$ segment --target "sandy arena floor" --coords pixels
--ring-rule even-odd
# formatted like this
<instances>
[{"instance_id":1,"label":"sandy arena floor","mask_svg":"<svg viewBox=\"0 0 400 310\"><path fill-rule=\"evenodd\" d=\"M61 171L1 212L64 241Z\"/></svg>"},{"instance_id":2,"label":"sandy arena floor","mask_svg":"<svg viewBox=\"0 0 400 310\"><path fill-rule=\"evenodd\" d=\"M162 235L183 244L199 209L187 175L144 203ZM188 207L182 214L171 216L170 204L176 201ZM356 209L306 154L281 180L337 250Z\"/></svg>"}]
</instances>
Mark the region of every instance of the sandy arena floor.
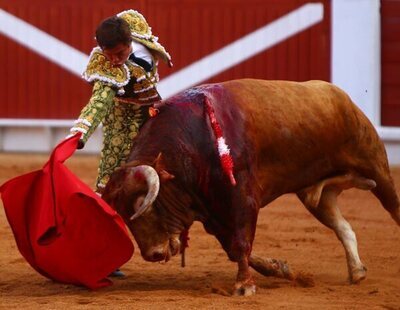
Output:
<instances>
[{"instance_id":1,"label":"sandy arena floor","mask_svg":"<svg viewBox=\"0 0 400 310\"><path fill-rule=\"evenodd\" d=\"M293 270L312 274L315 285L307 288L298 286L286 280L267 278L254 273L258 286L257 295L248 298L228 296L236 277L236 265L229 261L215 238L205 233L201 224L195 223L190 232L190 246L186 254L186 268L180 268L180 257L176 257L166 264L148 263L143 260L136 244L134 256L122 269L128 277L115 280L113 286L95 291L90 291L84 288L52 282L38 274L30 267L19 253L2 207L0 209L0 309L186 309L394 309L400 309L400 229L371 193L351 189L341 195L341 210L357 234L361 259L368 268L367 279L358 285L348 285L344 250L333 232L323 226L305 210L294 195L287 195L280 198L261 211L253 253L263 257L272 257L287 260ZM18 175L40 168L47 160L47 155L17 154L0 154L0 183ZM97 157L75 155L66 163L82 180L91 185L96 175ZM398 190L400 188L400 167L392 169Z\"/></svg>"}]
</instances>

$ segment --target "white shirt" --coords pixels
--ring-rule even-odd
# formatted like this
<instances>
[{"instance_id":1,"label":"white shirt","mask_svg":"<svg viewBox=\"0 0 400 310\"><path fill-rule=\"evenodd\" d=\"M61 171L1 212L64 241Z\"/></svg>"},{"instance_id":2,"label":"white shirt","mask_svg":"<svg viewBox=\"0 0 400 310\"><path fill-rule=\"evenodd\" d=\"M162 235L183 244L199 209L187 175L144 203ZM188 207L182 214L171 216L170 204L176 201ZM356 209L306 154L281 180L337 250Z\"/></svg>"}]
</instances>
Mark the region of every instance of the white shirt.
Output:
<instances>
[{"instance_id":1,"label":"white shirt","mask_svg":"<svg viewBox=\"0 0 400 310\"><path fill-rule=\"evenodd\" d=\"M133 40L132 43L132 52L136 58L140 58L148 63L152 68L153 64L153 58L151 53L144 45L137 42Z\"/></svg>"}]
</instances>

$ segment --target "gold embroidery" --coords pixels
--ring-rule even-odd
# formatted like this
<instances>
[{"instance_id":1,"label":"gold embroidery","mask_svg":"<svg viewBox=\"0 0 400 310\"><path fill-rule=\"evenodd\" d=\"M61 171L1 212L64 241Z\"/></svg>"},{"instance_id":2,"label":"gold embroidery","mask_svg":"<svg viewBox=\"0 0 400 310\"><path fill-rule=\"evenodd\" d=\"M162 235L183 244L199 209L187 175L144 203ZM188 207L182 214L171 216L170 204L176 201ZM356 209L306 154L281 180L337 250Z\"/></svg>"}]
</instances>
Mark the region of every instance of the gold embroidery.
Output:
<instances>
[{"instance_id":1,"label":"gold embroidery","mask_svg":"<svg viewBox=\"0 0 400 310\"><path fill-rule=\"evenodd\" d=\"M144 45L152 50L162 59L166 62L172 66L171 57L164 47L158 42L158 38L152 34L151 28L142 14L134 10L127 10L116 15L125 20L129 25L131 32L132 38L136 41Z\"/></svg>"},{"instance_id":2,"label":"gold embroidery","mask_svg":"<svg viewBox=\"0 0 400 310\"><path fill-rule=\"evenodd\" d=\"M126 86L125 85L126 96L118 96L114 99L119 103L138 104L145 104L157 101L161 99L158 93L156 88L156 84L158 80L157 68L155 65L152 71L148 73L140 66L129 61L126 64L134 81Z\"/></svg>"},{"instance_id":3,"label":"gold embroidery","mask_svg":"<svg viewBox=\"0 0 400 310\"><path fill-rule=\"evenodd\" d=\"M132 32L137 33L142 36L151 37L151 29L142 15L136 11L131 10L131 11L126 12L122 12L122 14L118 16L122 18L129 24L130 28Z\"/></svg>"},{"instance_id":4,"label":"gold embroidery","mask_svg":"<svg viewBox=\"0 0 400 310\"><path fill-rule=\"evenodd\" d=\"M143 112L143 108L133 105L114 103L113 107L105 117L103 122L105 131L108 135L104 135L103 149L101 153L101 158L99 166L98 177L96 183L97 191L101 192L107 183L111 174L115 171L114 170L126 161L130 153L133 138L137 135L139 129L148 118Z\"/></svg>"},{"instance_id":5,"label":"gold embroidery","mask_svg":"<svg viewBox=\"0 0 400 310\"><path fill-rule=\"evenodd\" d=\"M124 86L128 83L130 78L127 66L125 65L118 67L114 67L101 51L99 47L93 49L90 57L89 62L85 71L83 74L84 79L90 82L98 80L107 83L112 86L119 87L117 88Z\"/></svg>"},{"instance_id":6,"label":"gold embroidery","mask_svg":"<svg viewBox=\"0 0 400 310\"><path fill-rule=\"evenodd\" d=\"M141 81L136 83L133 86L135 94L136 93L140 93L148 90L155 87L155 86L149 79L145 79Z\"/></svg>"},{"instance_id":7,"label":"gold embroidery","mask_svg":"<svg viewBox=\"0 0 400 310\"><path fill-rule=\"evenodd\" d=\"M87 131L82 137L82 139L85 143L91 135L98 126L104 117L108 112L113 102L113 99L115 95L115 90L101 82L95 82L93 89L92 95L88 103L82 110L78 118L79 122L75 125ZM106 96L102 95L106 94ZM90 124L90 126L87 125Z\"/></svg>"}]
</instances>

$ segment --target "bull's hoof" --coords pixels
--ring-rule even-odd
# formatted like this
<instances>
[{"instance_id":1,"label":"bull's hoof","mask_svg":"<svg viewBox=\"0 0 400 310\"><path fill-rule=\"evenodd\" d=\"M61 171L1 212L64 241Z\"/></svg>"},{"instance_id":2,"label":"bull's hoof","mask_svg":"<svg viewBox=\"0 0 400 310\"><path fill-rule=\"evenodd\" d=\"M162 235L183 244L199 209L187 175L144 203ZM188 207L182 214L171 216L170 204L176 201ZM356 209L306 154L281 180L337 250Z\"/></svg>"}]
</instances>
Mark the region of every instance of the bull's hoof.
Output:
<instances>
[{"instance_id":1,"label":"bull's hoof","mask_svg":"<svg viewBox=\"0 0 400 310\"><path fill-rule=\"evenodd\" d=\"M240 283L236 283L233 292L233 296L251 296L256 294L256 285L254 284L248 284Z\"/></svg>"},{"instance_id":2,"label":"bull's hoof","mask_svg":"<svg viewBox=\"0 0 400 310\"><path fill-rule=\"evenodd\" d=\"M363 266L359 268L352 269L350 273L350 279L349 279L351 284L357 284L359 283L366 278L366 271L367 271L366 267Z\"/></svg>"}]
</instances>

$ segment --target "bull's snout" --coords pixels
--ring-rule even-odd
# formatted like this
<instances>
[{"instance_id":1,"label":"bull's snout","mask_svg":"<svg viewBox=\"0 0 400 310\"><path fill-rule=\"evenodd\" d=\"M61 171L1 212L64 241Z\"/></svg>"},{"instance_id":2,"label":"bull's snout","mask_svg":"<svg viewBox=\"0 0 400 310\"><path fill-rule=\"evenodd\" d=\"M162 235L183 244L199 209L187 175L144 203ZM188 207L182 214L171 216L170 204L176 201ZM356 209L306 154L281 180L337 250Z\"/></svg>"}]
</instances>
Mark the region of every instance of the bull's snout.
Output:
<instances>
[{"instance_id":1,"label":"bull's snout","mask_svg":"<svg viewBox=\"0 0 400 310\"><path fill-rule=\"evenodd\" d=\"M166 256L166 254L162 252L153 252L151 255L151 261L154 261L155 262L164 260Z\"/></svg>"},{"instance_id":2,"label":"bull's snout","mask_svg":"<svg viewBox=\"0 0 400 310\"><path fill-rule=\"evenodd\" d=\"M179 253L180 246L180 242L179 239L170 239L168 245L164 246L154 247L152 248L143 255L144 259L148 261L155 262L163 261L164 260L165 262L169 261L172 256L174 256Z\"/></svg>"},{"instance_id":3,"label":"bull's snout","mask_svg":"<svg viewBox=\"0 0 400 310\"><path fill-rule=\"evenodd\" d=\"M168 261L170 256L167 250L161 247L159 248L153 248L146 252L143 256L144 259L151 262L155 262L164 261L162 260Z\"/></svg>"}]
</instances>

